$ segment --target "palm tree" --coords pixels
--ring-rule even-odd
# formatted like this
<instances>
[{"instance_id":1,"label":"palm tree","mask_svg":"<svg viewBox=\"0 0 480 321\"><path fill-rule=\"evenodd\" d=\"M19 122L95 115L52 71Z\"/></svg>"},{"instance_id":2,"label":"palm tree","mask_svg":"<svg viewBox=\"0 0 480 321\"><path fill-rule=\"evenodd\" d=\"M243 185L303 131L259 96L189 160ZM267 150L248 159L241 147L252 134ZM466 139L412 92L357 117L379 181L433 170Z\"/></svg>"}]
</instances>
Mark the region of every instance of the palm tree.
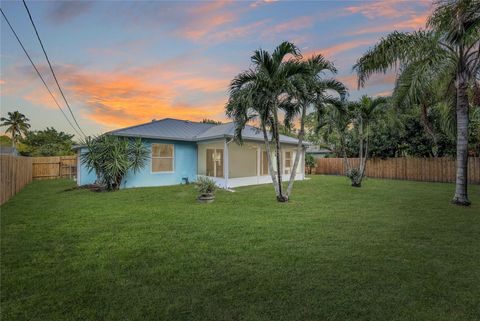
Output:
<instances>
[{"instance_id":1,"label":"palm tree","mask_svg":"<svg viewBox=\"0 0 480 321\"><path fill-rule=\"evenodd\" d=\"M351 169L347 174L351 180L353 187L360 187L365 173L369 150L369 139L371 134L370 130L371 126L383 106L384 108L386 104L386 98L382 97L373 98L363 95L360 100L352 105L353 106L352 115L353 115L352 122L357 132L359 141L359 163L358 168Z\"/></svg>"},{"instance_id":2,"label":"palm tree","mask_svg":"<svg viewBox=\"0 0 480 321\"><path fill-rule=\"evenodd\" d=\"M29 123L29 119L23 114L17 111L12 112L8 112L8 117L2 117L0 120L1 122L0 126L7 126L6 132L10 133L12 140L12 144L14 148L17 142L21 137L27 133L29 128L31 127Z\"/></svg>"},{"instance_id":3,"label":"palm tree","mask_svg":"<svg viewBox=\"0 0 480 321\"><path fill-rule=\"evenodd\" d=\"M329 102L325 107L315 112L316 120L316 132L320 134L324 141L331 143L331 149L334 150L337 155L341 155L343 159L345 172L348 174L350 171L350 164L348 160L346 147L347 143L347 133L352 122L352 112L350 109L353 105L343 100Z\"/></svg>"},{"instance_id":4,"label":"palm tree","mask_svg":"<svg viewBox=\"0 0 480 321\"><path fill-rule=\"evenodd\" d=\"M304 63L308 72L294 77L293 90L290 94L292 99L290 103L282 106L285 111L285 125L290 128L294 119L299 115L300 125L300 129L297 136L298 140L296 154L289 181L286 193L286 197L290 197L292 191L297 169L299 163L303 142L305 135L305 122L307 115L308 108L312 107L315 109L323 108L325 104L333 98L327 91L335 92L342 97L346 95L347 91L346 87L340 82L333 79L323 79L322 77L325 72L329 72L335 74L337 70L332 62L326 59L320 54L313 56L302 63Z\"/></svg>"},{"instance_id":5,"label":"palm tree","mask_svg":"<svg viewBox=\"0 0 480 321\"><path fill-rule=\"evenodd\" d=\"M241 132L248 121L258 118L262 127L266 149L270 151L267 129L271 132L276 158L276 179L274 179L273 168L268 151L267 156L271 173L277 196L279 202L289 201L282 191L282 184L280 152L279 121L279 110L287 98L287 93L292 91L294 77L308 72L304 64L299 63L300 53L298 49L293 43L283 42L270 53L264 50L256 50L251 58L254 67L237 75L230 84L230 97L227 106L227 115L236 122L236 138L241 142Z\"/></svg>"},{"instance_id":6,"label":"palm tree","mask_svg":"<svg viewBox=\"0 0 480 321\"><path fill-rule=\"evenodd\" d=\"M399 64L407 67L414 64L418 67L417 74L430 73L431 77L437 79L447 79L454 85L456 93L456 120L457 124L456 181L456 189L452 202L461 205L470 205L467 189L469 106L468 88L474 85L480 77L480 2L476 0L458 0L454 1L439 1L427 24L430 29L408 33L394 32L383 39L359 59L354 67L359 77L359 86L364 86L366 81L372 74L380 72L384 73ZM416 87L415 82L412 87Z\"/></svg>"}]
</instances>

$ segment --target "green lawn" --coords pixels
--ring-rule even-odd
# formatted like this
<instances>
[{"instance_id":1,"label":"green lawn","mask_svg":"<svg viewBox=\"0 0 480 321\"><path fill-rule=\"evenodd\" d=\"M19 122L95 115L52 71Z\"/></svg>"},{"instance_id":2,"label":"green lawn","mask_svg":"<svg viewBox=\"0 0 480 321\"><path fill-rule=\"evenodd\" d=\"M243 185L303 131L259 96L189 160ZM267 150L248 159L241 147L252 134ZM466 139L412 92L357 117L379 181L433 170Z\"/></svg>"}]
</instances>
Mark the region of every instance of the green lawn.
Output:
<instances>
[{"instance_id":1,"label":"green lawn","mask_svg":"<svg viewBox=\"0 0 480 321\"><path fill-rule=\"evenodd\" d=\"M480 186L470 187L472 207L462 208L449 204L454 185L368 179L360 189L351 188L344 177L315 176L312 180L296 183L291 203L279 204L274 201L273 189L270 185L240 188L234 193L219 191L214 204L196 204L194 186L131 189L112 193L97 193L86 190L67 190L75 185L69 181L35 181L1 207L1 320L215 320L382 320L480 320Z\"/></svg>"}]
</instances>

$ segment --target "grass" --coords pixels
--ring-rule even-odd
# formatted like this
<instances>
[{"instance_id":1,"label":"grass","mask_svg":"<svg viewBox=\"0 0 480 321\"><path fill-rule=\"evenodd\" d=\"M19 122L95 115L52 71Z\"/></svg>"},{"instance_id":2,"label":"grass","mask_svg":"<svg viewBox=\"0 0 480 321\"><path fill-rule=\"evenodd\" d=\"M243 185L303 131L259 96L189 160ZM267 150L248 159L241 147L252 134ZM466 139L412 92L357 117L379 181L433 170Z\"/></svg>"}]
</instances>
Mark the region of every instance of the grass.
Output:
<instances>
[{"instance_id":1,"label":"grass","mask_svg":"<svg viewBox=\"0 0 480 321\"><path fill-rule=\"evenodd\" d=\"M293 198L287 205L274 202L272 187L268 185L239 188L235 194L220 190L213 204L195 203L196 190L191 186L132 189L111 193L96 193L85 190L65 191L74 184L69 181L35 181L1 207L1 300L2 320L249 320L449 320L480 320L480 190L477 185L470 188L472 206L466 209L449 204L454 185L369 179L362 188L351 188L344 177L317 176L308 181L296 183Z\"/></svg>"}]
</instances>

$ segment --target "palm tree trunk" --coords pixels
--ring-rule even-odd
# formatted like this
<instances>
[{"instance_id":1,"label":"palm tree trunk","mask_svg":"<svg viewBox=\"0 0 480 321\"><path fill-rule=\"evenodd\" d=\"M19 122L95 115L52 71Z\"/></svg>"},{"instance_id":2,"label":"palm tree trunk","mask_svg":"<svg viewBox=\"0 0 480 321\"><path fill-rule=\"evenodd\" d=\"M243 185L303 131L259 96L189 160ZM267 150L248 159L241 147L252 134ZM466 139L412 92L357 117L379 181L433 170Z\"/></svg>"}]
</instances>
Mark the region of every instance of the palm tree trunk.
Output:
<instances>
[{"instance_id":1,"label":"palm tree trunk","mask_svg":"<svg viewBox=\"0 0 480 321\"><path fill-rule=\"evenodd\" d=\"M287 189L286 193L286 197L289 198L291 194L293 187L297 169L300 158L302 147L303 140L304 136L304 127L306 112L306 107L303 103L301 117L300 130L298 136L298 140L296 154L291 174L290 175L289 183Z\"/></svg>"},{"instance_id":2,"label":"palm tree trunk","mask_svg":"<svg viewBox=\"0 0 480 321\"><path fill-rule=\"evenodd\" d=\"M348 160L346 150L345 143L345 139L342 135L340 138L341 149L343 157L343 159L345 170L345 174L348 175L350 171L350 164Z\"/></svg>"},{"instance_id":3,"label":"palm tree trunk","mask_svg":"<svg viewBox=\"0 0 480 321\"><path fill-rule=\"evenodd\" d=\"M459 73L457 76L457 98L456 107L457 129L456 169L456 188L452 203L459 205L470 205L467 192L468 168L468 131L469 121L468 108L467 83L464 81L465 77Z\"/></svg>"},{"instance_id":4,"label":"palm tree trunk","mask_svg":"<svg viewBox=\"0 0 480 321\"><path fill-rule=\"evenodd\" d=\"M432 153L434 157L438 157L438 141L437 136L434 131L432 125L428 119L428 113L427 106L424 102L421 105L421 122L427 134L430 135L433 144Z\"/></svg>"},{"instance_id":5,"label":"palm tree trunk","mask_svg":"<svg viewBox=\"0 0 480 321\"><path fill-rule=\"evenodd\" d=\"M261 125L262 131L263 133L266 151L269 170L272 180L277 198L278 198L280 194L279 195L278 183L275 174L273 170L273 166L271 158L271 154L270 143L269 141L267 131L264 123L262 120Z\"/></svg>"},{"instance_id":6,"label":"palm tree trunk","mask_svg":"<svg viewBox=\"0 0 480 321\"><path fill-rule=\"evenodd\" d=\"M280 147L280 143L278 125L278 114L277 107L276 103L274 103L273 114L273 134L275 141L276 165L277 163L277 174L278 184L279 194L276 199L280 202L284 202L288 201L288 198L283 195L282 190L282 179L280 154L281 149Z\"/></svg>"}]
</instances>

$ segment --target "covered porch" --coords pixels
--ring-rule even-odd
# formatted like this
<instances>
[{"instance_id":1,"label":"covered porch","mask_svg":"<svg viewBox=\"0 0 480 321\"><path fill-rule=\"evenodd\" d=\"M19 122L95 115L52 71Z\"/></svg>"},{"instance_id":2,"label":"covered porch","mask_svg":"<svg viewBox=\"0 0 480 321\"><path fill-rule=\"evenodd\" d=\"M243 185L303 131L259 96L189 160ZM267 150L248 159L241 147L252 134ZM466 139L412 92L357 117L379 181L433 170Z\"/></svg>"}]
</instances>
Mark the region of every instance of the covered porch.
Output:
<instances>
[{"instance_id":1,"label":"covered porch","mask_svg":"<svg viewBox=\"0 0 480 321\"><path fill-rule=\"evenodd\" d=\"M198 175L210 177L216 182L219 187L226 188L232 188L242 186L271 183L272 181L268 166L267 152L263 142L253 141L245 141L241 146L229 138L218 140L198 143ZM283 180L289 180L296 153L296 144L282 144L280 158L281 164L280 168ZM302 154L297 169L296 180L303 180L305 167L304 163L305 157L305 151L302 147ZM274 167L274 171L276 171L276 161L274 153L270 152Z\"/></svg>"}]
</instances>

